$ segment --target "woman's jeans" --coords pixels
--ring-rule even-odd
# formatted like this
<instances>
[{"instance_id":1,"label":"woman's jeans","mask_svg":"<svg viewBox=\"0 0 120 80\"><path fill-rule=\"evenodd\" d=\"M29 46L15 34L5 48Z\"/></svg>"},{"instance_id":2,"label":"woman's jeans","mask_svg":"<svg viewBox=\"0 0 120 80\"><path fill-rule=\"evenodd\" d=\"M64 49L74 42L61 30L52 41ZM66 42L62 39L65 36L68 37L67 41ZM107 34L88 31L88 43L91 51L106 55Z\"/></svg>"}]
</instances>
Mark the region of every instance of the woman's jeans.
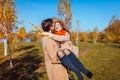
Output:
<instances>
[{"instance_id":1,"label":"woman's jeans","mask_svg":"<svg viewBox=\"0 0 120 80\"><path fill-rule=\"evenodd\" d=\"M75 67L79 69L79 71L83 72L88 78L92 78L92 76L93 76L91 72L87 70L77 57L74 55L75 54L71 52L67 57L68 57L71 62Z\"/></svg>"},{"instance_id":2,"label":"woman's jeans","mask_svg":"<svg viewBox=\"0 0 120 80\"><path fill-rule=\"evenodd\" d=\"M65 65L65 66L69 68L74 72L75 72L79 80L84 80L84 78L80 72L80 71L77 67L73 65L69 58L65 55L59 60Z\"/></svg>"}]
</instances>

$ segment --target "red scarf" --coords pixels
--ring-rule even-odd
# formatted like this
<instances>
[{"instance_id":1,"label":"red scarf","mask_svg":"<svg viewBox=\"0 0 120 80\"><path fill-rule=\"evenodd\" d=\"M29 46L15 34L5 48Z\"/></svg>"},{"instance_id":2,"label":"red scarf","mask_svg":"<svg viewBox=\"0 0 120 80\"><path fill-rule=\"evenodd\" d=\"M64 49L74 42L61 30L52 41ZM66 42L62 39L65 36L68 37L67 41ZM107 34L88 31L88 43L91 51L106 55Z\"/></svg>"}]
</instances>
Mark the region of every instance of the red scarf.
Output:
<instances>
[{"instance_id":1,"label":"red scarf","mask_svg":"<svg viewBox=\"0 0 120 80\"><path fill-rule=\"evenodd\" d=\"M60 35L65 35L67 31L63 30L58 30L60 31L55 32L55 34Z\"/></svg>"}]
</instances>

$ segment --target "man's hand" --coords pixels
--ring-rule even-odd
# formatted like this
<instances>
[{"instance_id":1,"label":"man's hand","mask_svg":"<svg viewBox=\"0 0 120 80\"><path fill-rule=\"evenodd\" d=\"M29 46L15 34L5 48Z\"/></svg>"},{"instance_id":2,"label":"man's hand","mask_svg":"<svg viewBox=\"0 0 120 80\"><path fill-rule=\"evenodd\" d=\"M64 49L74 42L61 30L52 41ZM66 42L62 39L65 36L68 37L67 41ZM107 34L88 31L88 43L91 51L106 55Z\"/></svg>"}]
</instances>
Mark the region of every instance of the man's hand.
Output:
<instances>
[{"instance_id":1,"label":"man's hand","mask_svg":"<svg viewBox=\"0 0 120 80\"><path fill-rule=\"evenodd\" d=\"M49 36L51 39L53 34L48 32L47 32L42 32L41 34L44 36Z\"/></svg>"},{"instance_id":2,"label":"man's hand","mask_svg":"<svg viewBox=\"0 0 120 80\"><path fill-rule=\"evenodd\" d=\"M45 36L49 36L51 34L47 32L42 32L41 34Z\"/></svg>"}]
</instances>

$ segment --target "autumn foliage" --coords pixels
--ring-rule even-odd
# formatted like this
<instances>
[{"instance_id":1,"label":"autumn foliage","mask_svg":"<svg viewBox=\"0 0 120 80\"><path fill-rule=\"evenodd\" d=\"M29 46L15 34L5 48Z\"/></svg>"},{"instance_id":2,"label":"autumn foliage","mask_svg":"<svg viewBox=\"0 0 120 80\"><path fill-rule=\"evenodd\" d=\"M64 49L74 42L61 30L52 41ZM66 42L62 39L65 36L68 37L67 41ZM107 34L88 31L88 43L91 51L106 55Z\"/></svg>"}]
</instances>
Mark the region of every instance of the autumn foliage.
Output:
<instances>
[{"instance_id":1,"label":"autumn foliage","mask_svg":"<svg viewBox=\"0 0 120 80\"><path fill-rule=\"evenodd\" d=\"M15 4L14 0L0 0L0 28L2 31L2 32L5 36L1 36L1 38L4 38L6 36L9 37L9 40L11 36L9 36L13 34L13 32L12 32L15 27L15 23L16 23L17 16L15 8ZM0 35L2 35L1 32Z\"/></svg>"},{"instance_id":2,"label":"autumn foliage","mask_svg":"<svg viewBox=\"0 0 120 80\"><path fill-rule=\"evenodd\" d=\"M93 31L91 35L91 38L94 44L96 44L98 37L98 31L97 26Z\"/></svg>"},{"instance_id":3,"label":"autumn foliage","mask_svg":"<svg viewBox=\"0 0 120 80\"><path fill-rule=\"evenodd\" d=\"M21 27L18 32L18 35L20 39L24 42L24 41L26 38L26 31L24 27Z\"/></svg>"},{"instance_id":4,"label":"autumn foliage","mask_svg":"<svg viewBox=\"0 0 120 80\"><path fill-rule=\"evenodd\" d=\"M108 26L105 30L105 36L104 41L109 42L107 43L112 42L120 42L120 20L117 19L113 21L113 23Z\"/></svg>"}]
</instances>

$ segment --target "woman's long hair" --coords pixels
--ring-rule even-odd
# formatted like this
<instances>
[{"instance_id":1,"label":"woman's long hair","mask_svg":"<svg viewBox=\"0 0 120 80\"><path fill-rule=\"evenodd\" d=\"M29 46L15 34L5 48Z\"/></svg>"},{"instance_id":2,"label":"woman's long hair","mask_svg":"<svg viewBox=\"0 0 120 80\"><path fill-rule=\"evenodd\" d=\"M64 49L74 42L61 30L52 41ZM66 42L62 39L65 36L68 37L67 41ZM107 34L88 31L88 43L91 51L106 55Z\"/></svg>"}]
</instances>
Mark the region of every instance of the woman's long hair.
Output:
<instances>
[{"instance_id":1,"label":"woman's long hair","mask_svg":"<svg viewBox=\"0 0 120 80\"><path fill-rule=\"evenodd\" d=\"M67 24L62 20L57 18L53 18L53 21L54 27L57 22L61 24L59 25L61 25L63 30L67 31L69 34L70 32L67 27ZM54 31L55 33L55 30Z\"/></svg>"}]
</instances>

